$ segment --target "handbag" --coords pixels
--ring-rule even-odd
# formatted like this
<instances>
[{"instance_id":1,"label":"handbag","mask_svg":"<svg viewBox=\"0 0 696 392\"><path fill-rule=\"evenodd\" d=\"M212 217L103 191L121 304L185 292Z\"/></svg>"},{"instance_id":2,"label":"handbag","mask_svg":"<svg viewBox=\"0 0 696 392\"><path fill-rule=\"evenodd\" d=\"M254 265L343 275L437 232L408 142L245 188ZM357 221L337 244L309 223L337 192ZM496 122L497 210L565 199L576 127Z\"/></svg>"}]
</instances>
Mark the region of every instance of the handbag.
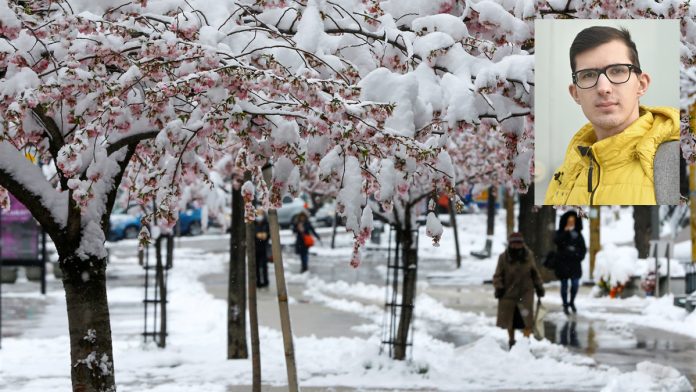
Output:
<instances>
[{"instance_id":1,"label":"handbag","mask_svg":"<svg viewBox=\"0 0 696 392\"><path fill-rule=\"evenodd\" d=\"M556 264L556 260L557 256L555 251L549 251L545 257L543 263L542 263L544 267L551 270L555 270Z\"/></svg>"},{"instance_id":2,"label":"handbag","mask_svg":"<svg viewBox=\"0 0 696 392\"><path fill-rule=\"evenodd\" d=\"M534 337L538 340L543 340L545 336L544 318L548 311L544 305L541 302L540 298L538 298L537 303L533 326L533 331Z\"/></svg>"},{"instance_id":3,"label":"handbag","mask_svg":"<svg viewBox=\"0 0 696 392\"><path fill-rule=\"evenodd\" d=\"M304 245L308 248L313 246L315 242L313 237L311 234L307 233L306 232L303 236L303 239Z\"/></svg>"}]
</instances>

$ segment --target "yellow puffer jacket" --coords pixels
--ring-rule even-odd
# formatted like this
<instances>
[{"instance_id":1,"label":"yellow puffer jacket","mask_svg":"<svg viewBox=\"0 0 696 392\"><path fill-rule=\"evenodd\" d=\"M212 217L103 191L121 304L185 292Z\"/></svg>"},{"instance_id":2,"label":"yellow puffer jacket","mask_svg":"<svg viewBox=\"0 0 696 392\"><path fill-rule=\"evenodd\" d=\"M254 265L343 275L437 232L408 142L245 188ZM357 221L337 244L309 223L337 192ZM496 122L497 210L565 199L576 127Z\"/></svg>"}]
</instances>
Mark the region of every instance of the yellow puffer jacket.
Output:
<instances>
[{"instance_id":1,"label":"yellow puffer jacket","mask_svg":"<svg viewBox=\"0 0 696 392\"><path fill-rule=\"evenodd\" d=\"M678 109L669 107L650 107L640 106L640 117L621 133L597 142L592 124L587 124L576 133L567 148L564 162L554 174L546 193L544 204L560 205L656 205L653 174L653 162L658 146L664 142L680 139L680 122Z\"/></svg>"}]
</instances>

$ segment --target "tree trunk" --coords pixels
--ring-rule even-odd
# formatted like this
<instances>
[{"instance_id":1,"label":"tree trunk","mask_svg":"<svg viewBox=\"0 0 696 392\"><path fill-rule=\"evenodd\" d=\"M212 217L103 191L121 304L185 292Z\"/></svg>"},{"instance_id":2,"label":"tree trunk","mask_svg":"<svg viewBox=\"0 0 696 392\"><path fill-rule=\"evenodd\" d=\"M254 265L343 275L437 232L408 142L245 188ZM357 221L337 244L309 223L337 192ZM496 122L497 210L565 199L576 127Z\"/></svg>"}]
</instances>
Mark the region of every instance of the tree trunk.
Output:
<instances>
[{"instance_id":1,"label":"tree trunk","mask_svg":"<svg viewBox=\"0 0 696 392\"><path fill-rule=\"evenodd\" d=\"M271 208L268 212L269 225L271 237L272 253L273 259L281 326L281 330L284 344L284 349L288 382L288 390L291 392L298 392L299 388L295 358L293 339L289 309L287 289L284 274L284 268L282 258L282 252L280 240L280 228L278 220L277 210ZM272 182L272 171L270 165L263 169L264 180L269 184Z\"/></svg>"},{"instance_id":2,"label":"tree trunk","mask_svg":"<svg viewBox=\"0 0 696 392\"><path fill-rule=\"evenodd\" d=\"M335 242L337 233L338 221L340 218L339 214L336 212L334 215L332 230L331 243L331 249L335 249Z\"/></svg>"},{"instance_id":3,"label":"tree trunk","mask_svg":"<svg viewBox=\"0 0 696 392\"><path fill-rule=\"evenodd\" d=\"M63 276L63 284L66 296L67 309L70 339L71 359L71 377L74 392L111 392L116 390L115 384L110 321L106 289L106 258L101 259L94 257L87 260L82 260L73 253L59 261Z\"/></svg>"},{"instance_id":4,"label":"tree trunk","mask_svg":"<svg viewBox=\"0 0 696 392\"><path fill-rule=\"evenodd\" d=\"M164 265L162 261L162 243L163 237L161 236L157 238L155 243L156 257L156 283L160 298L160 335L157 345L162 348L166 347L167 323L167 291L164 276Z\"/></svg>"},{"instance_id":5,"label":"tree trunk","mask_svg":"<svg viewBox=\"0 0 696 392\"><path fill-rule=\"evenodd\" d=\"M589 251L590 261L590 279L594 281L594 271L595 265L596 255L600 248L601 240L600 242L601 230L601 207L597 206L590 208L590 247Z\"/></svg>"},{"instance_id":6,"label":"tree trunk","mask_svg":"<svg viewBox=\"0 0 696 392\"><path fill-rule=\"evenodd\" d=\"M277 212L275 209L270 209L268 214L271 237L272 251L276 282L281 325L281 330L283 338L286 363L286 368L288 379L288 390L291 392L298 392L299 388L297 377L297 372L295 358L294 347L289 309L287 289L284 274L284 267L282 261L282 253L280 239L279 226Z\"/></svg>"},{"instance_id":7,"label":"tree trunk","mask_svg":"<svg viewBox=\"0 0 696 392\"><path fill-rule=\"evenodd\" d=\"M534 186L532 185L526 194L520 194L519 201L520 206L519 211L518 223L519 231L523 236L526 244L534 253L537 267L541 267L544 258L553 247L553 236L555 229L555 223L556 213L552 206L542 206L535 210L534 201ZM542 278L546 281L553 279L553 273L545 268L540 268Z\"/></svg>"},{"instance_id":8,"label":"tree trunk","mask_svg":"<svg viewBox=\"0 0 696 392\"><path fill-rule=\"evenodd\" d=\"M652 238L651 217L651 206L634 206L633 216L634 220L634 240L635 246L638 251L638 257L643 259L649 257L650 243L650 239Z\"/></svg>"},{"instance_id":9,"label":"tree trunk","mask_svg":"<svg viewBox=\"0 0 696 392\"><path fill-rule=\"evenodd\" d=\"M260 345L257 301L257 289L256 285L257 279L256 246L256 230L254 222L246 222L246 242L248 245L246 249L248 272L248 303L249 309L250 331L252 362L252 392L261 392L261 374ZM247 181L251 179L251 173L246 171L245 178Z\"/></svg>"},{"instance_id":10,"label":"tree trunk","mask_svg":"<svg viewBox=\"0 0 696 392\"><path fill-rule=\"evenodd\" d=\"M505 194L506 214L506 235L509 236L514 230L514 194L512 189L508 189Z\"/></svg>"},{"instance_id":11,"label":"tree trunk","mask_svg":"<svg viewBox=\"0 0 696 392\"><path fill-rule=\"evenodd\" d=\"M227 359L237 359L248 358L248 354L246 338L246 276L245 253L246 237L244 221L244 203L240 188L232 190L232 216L230 242L230 261L228 291L228 342Z\"/></svg>"},{"instance_id":12,"label":"tree trunk","mask_svg":"<svg viewBox=\"0 0 696 392\"><path fill-rule=\"evenodd\" d=\"M455 248L456 256L456 264L457 268L461 268L461 262L460 247L458 235L458 228L457 224L455 207L453 202L449 199L449 209L450 219L451 225L453 229Z\"/></svg>"},{"instance_id":13,"label":"tree trunk","mask_svg":"<svg viewBox=\"0 0 696 392\"><path fill-rule=\"evenodd\" d=\"M400 360L404 360L406 357L408 338L413 317L417 285L417 264L418 260L417 247L414 241L411 230L411 207L406 205L405 209L403 225L397 228L397 240L400 244L402 251L402 263L404 274L402 294L401 309L394 345L394 359Z\"/></svg>"}]
</instances>

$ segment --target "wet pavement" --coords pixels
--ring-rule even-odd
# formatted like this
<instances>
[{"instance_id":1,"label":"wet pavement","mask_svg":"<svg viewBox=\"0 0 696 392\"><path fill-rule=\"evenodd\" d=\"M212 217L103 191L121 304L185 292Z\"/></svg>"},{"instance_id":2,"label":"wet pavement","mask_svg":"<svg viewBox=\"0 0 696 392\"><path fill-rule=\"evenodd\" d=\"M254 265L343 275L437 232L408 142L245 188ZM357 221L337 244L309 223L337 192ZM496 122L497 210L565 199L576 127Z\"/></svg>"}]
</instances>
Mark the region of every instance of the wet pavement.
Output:
<instances>
[{"instance_id":1,"label":"wet pavement","mask_svg":"<svg viewBox=\"0 0 696 392\"><path fill-rule=\"evenodd\" d=\"M650 361L675 368L687 377L692 384L696 386L696 340L688 336L651 328L588 319L581 316L568 318L561 311L561 307L547 304L550 312L545 323L545 338L551 341L565 346L573 352L591 357L599 363L615 367L623 371L634 371L639 362ZM419 294L426 294L436 299L448 308L496 317L497 302L494 298L492 285L488 284L462 284L451 285L445 280L438 280L436 276L429 276L430 272L452 269L452 260L431 260L420 258L419 263ZM346 272L346 262L318 263L311 264L311 271L327 282L343 280L349 283L361 282L384 286L386 279L386 251L382 250L368 255L356 272ZM471 343L481 337L443 324L439 329L427 331L437 338L461 346ZM559 297L558 287L551 286L547 288L547 296ZM580 295L588 295L590 287L581 287ZM625 309L612 309L613 312L631 312ZM421 282L428 282L424 286Z\"/></svg>"},{"instance_id":2,"label":"wet pavement","mask_svg":"<svg viewBox=\"0 0 696 392\"><path fill-rule=\"evenodd\" d=\"M692 385L696 385L696 340L687 336L656 329L620 323L586 319L580 315L568 317L561 312L561 307L547 304L550 313L546 317L544 332L545 338L552 342L563 345L573 352L591 357L599 363L615 367L623 371L633 371L640 362L649 361L676 368L689 379ZM488 285L474 287L445 287L441 286L424 290L448 307L463 311L482 313L490 317L495 317L497 304L493 297L492 287ZM468 344L476 340L479 336L444 325L440 329L430 332L437 338L461 346ZM547 289L547 296L559 296L557 288L551 287ZM457 292L461 295L451 295Z\"/></svg>"},{"instance_id":3,"label":"wet pavement","mask_svg":"<svg viewBox=\"0 0 696 392\"><path fill-rule=\"evenodd\" d=\"M551 341L567 346L571 351L591 357L599 363L615 367L623 371L632 371L641 361L650 361L676 368L696 386L696 339L685 336L655 329L587 319L583 317L568 318L561 313L559 306L547 305L550 311L545 324L545 337ZM288 284L294 333L298 336L314 335L318 337L349 336L366 336L364 330L353 328L373 322L356 314L344 312L312 303L303 297L304 283L289 279ZM447 307L457 310L484 314L488 317L495 317L497 302L493 297L493 286L481 284L448 284L428 276L429 272L452 269L452 261L422 258L419 262L419 293L431 296ZM2 285L2 337L22 335L30 337L38 321L57 295L62 295L62 283L51 277L48 281L49 296L39 295L39 284L23 280L12 286ZM360 282L384 287L386 279L386 252L382 250L368 253L359 269L350 268L347 254L337 254L331 257L312 255L310 259L310 272L326 282L341 280L352 284ZM258 291L260 324L279 329L279 322L275 289ZM437 338L461 347L475 340L479 337L444 324L430 332ZM142 287L142 271L129 272L111 269L112 275L110 287ZM227 271L221 273L208 275L202 279L208 291L218 298L227 299ZM293 254L289 252L285 254L289 274L298 273L299 263ZM129 312L132 305L115 303L110 306L112 314ZM65 335L67 324L50 326L49 332L57 336ZM303 387L307 391L319 390L341 392L362 390L338 387L334 389ZM135 336L142 332L142 318L134 321L131 333ZM243 392L249 390L249 386L229 386L229 392ZM547 296L558 296L558 288L552 286L547 289ZM274 392L284 389L264 386L264 391ZM583 287L580 295L586 294L588 289ZM273 274L270 268L269 275L273 283ZM48 330L42 325L42 334Z\"/></svg>"},{"instance_id":4,"label":"wet pavement","mask_svg":"<svg viewBox=\"0 0 696 392\"><path fill-rule=\"evenodd\" d=\"M573 317L560 321L545 321L545 337L551 341L565 346L574 352L594 358L598 363L610 365L624 371L635 370L636 364L645 361L649 361L676 368L689 379L692 385L696 385L696 341L686 336L646 327L632 326L590 320L580 317Z\"/></svg>"}]
</instances>

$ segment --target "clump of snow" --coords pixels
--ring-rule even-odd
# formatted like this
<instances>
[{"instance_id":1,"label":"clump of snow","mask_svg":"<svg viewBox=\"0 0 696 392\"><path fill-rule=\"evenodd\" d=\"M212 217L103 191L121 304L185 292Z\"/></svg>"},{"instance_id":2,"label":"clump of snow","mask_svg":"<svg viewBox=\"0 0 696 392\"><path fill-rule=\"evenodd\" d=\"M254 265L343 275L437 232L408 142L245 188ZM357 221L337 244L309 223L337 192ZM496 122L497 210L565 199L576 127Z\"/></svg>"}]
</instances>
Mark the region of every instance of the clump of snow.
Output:
<instances>
[{"instance_id":1,"label":"clump of snow","mask_svg":"<svg viewBox=\"0 0 696 392\"><path fill-rule=\"evenodd\" d=\"M362 180L360 165L357 158L353 156L347 156L345 166L345 173L343 177L343 185L336 200L339 205L343 208L343 214L346 218L346 223L345 225L347 229L356 233L359 231L359 222L362 212L362 204L365 197L361 194Z\"/></svg>"},{"instance_id":2,"label":"clump of snow","mask_svg":"<svg viewBox=\"0 0 696 392\"><path fill-rule=\"evenodd\" d=\"M445 74L442 78L441 84L443 88L445 105L447 106L447 113L445 117L448 123L451 127L455 126L457 121L464 121L468 123L478 123L479 119L475 104L475 98L471 81L464 77L458 77L452 74Z\"/></svg>"},{"instance_id":3,"label":"clump of snow","mask_svg":"<svg viewBox=\"0 0 696 392\"><path fill-rule=\"evenodd\" d=\"M632 276L636 275L637 269L638 252L635 247L623 246L617 246L614 244L607 244L596 254L595 276L599 279L601 279L613 286L620 284L625 284Z\"/></svg>"},{"instance_id":4,"label":"clump of snow","mask_svg":"<svg viewBox=\"0 0 696 392\"><path fill-rule=\"evenodd\" d=\"M442 235L443 231L442 224L437 216L433 212L429 212L427 216L426 227L426 235L433 238L433 246L439 246L439 240Z\"/></svg>"},{"instance_id":5,"label":"clump of snow","mask_svg":"<svg viewBox=\"0 0 696 392\"><path fill-rule=\"evenodd\" d=\"M652 298L649 304L642 310L642 314L660 318L664 320L683 321L687 315L686 309L674 306L674 297L671 293L658 298Z\"/></svg>"},{"instance_id":6,"label":"clump of snow","mask_svg":"<svg viewBox=\"0 0 696 392\"><path fill-rule=\"evenodd\" d=\"M457 41L464 39L469 35L466 25L462 19L450 14L439 14L437 15L428 15L414 19L411 24L412 30L416 32L443 32L450 36L453 39Z\"/></svg>"},{"instance_id":7,"label":"clump of snow","mask_svg":"<svg viewBox=\"0 0 696 392\"><path fill-rule=\"evenodd\" d=\"M411 74L402 75L397 73L393 73L385 68L378 68L367 75L360 81L359 86L361 90L361 99L375 102L396 104L393 114L385 121L385 127L395 134L408 137L413 137L416 129L426 124L432 118L432 113L428 114L423 103L420 99L418 93L419 89L418 78Z\"/></svg>"},{"instance_id":8,"label":"clump of snow","mask_svg":"<svg viewBox=\"0 0 696 392\"><path fill-rule=\"evenodd\" d=\"M316 52L324 30L323 22L316 4L315 0L309 0L300 20L297 26L297 32L294 37L297 47L312 52Z\"/></svg>"},{"instance_id":9,"label":"clump of snow","mask_svg":"<svg viewBox=\"0 0 696 392\"><path fill-rule=\"evenodd\" d=\"M415 40L413 46L414 53L424 59L428 58L431 54L431 53L440 49L445 49L451 47L454 43L452 37L447 34L440 32L432 32Z\"/></svg>"},{"instance_id":10,"label":"clump of snow","mask_svg":"<svg viewBox=\"0 0 696 392\"><path fill-rule=\"evenodd\" d=\"M686 377L682 375L675 369L647 361L636 364L636 371L619 375L611 380L607 386L601 392L624 392L657 391L680 392L692 392L693 388Z\"/></svg>"},{"instance_id":11,"label":"clump of snow","mask_svg":"<svg viewBox=\"0 0 696 392\"><path fill-rule=\"evenodd\" d=\"M523 21L518 19L506 10L500 4L488 0L484 0L470 5L471 9L477 12L479 23L486 25L496 26L496 29L508 36L511 40L518 41L523 41L532 37L532 33L530 27Z\"/></svg>"},{"instance_id":12,"label":"clump of snow","mask_svg":"<svg viewBox=\"0 0 696 392\"><path fill-rule=\"evenodd\" d=\"M380 185L379 195L376 200L383 201L391 200L394 194L395 187L396 183L396 174L394 166L394 162L390 159L384 159L380 161L381 166L377 178Z\"/></svg>"},{"instance_id":13,"label":"clump of snow","mask_svg":"<svg viewBox=\"0 0 696 392\"><path fill-rule=\"evenodd\" d=\"M340 146L335 146L331 151L322 158L319 164L319 170L320 176L324 177L328 177L336 174L341 166L342 162L342 155Z\"/></svg>"}]
</instances>

